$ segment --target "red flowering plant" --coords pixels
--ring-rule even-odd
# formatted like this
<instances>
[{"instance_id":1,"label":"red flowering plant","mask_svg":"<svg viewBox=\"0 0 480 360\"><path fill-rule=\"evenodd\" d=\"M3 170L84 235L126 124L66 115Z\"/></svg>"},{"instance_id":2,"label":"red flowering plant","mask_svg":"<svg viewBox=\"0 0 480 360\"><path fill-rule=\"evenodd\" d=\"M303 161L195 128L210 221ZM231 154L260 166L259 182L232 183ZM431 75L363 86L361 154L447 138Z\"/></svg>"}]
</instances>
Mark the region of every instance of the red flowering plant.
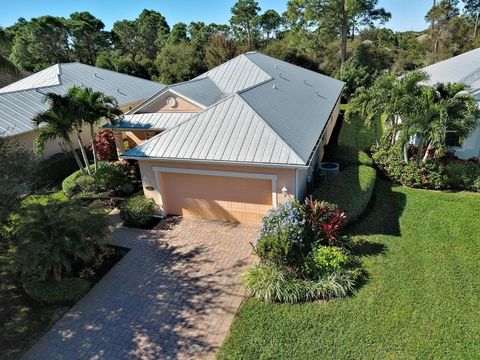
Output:
<instances>
[{"instance_id":1,"label":"red flowering plant","mask_svg":"<svg viewBox=\"0 0 480 360\"><path fill-rule=\"evenodd\" d=\"M97 132L96 137L94 143L95 148L97 152L97 156L99 161L114 161L118 159L113 132L109 129L104 129ZM92 142L85 147L90 151L92 150Z\"/></svg>"}]
</instances>

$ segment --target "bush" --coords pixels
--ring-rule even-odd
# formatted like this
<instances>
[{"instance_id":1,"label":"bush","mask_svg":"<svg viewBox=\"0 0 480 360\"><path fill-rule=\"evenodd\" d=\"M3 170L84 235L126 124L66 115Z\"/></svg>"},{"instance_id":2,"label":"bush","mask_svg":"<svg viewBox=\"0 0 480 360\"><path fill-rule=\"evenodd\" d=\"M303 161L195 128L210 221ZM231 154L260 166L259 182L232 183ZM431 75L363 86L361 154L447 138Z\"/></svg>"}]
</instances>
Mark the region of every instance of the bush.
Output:
<instances>
[{"instance_id":1,"label":"bush","mask_svg":"<svg viewBox=\"0 0 480 360\"><path fill-rule=\"evenodd\" d=\"M123 201L120 206L120 216L123 221L124 225L128 226L137 227L147 227L152 220L155 213L156 206L153 199L148 199L142 194L137 194Z\"/></svg>"},{"instance_id":2,"label":"bush","mask_svg":"<svg viewBox=\"0 0 480 360\"><path fill-rule=\"evenodd\" d=\"M68 303L74 303L83 297L90 289L91 285L89 281L79 278L70 278L58 281L48 281L28 280L24 282L23 287L28 295L37 302L49 304Z\"/></svg>"},{"instance_id":3,"label":"bush","mask_svg":"<svg viewBox=\"0 0 480 360\"><path fill-rule=\"evenodd\" d=\"M95 148L97 152L97 159L100 161L114 161L118 159L113 131L109 129L104 129L97 132L94 143L95 144ZM91 152L93 144L91 143L85 147Z\"/></svg>"},{"instance_id":4,"label":"bush","mask_svg":"<svg viewBox=\"0 0 480 360\"><path fill-rule=\"evenodd\" d=\"M312 250L309 254L306 259L305 266L307 271L312 278L316 279L334 272L340 270L346 266L348 262L348 258L346 254L338 247L322 246L318 246Z\"/></svg>"},{"instance_id":5,"label":"bush","mask_svg":"<svg viewBox=\"0 0 480 360\"><path fill-rule=\"evenodd\" d=\"M335 150L333 158L342 166L342 168L355 165L360 165L373 166L374 164L373 160L368 154L363 151L355 149L355 148L344 145L339 145Z\"/></svg>"},{"instance_id":6,"label":"bush","mask_svg":"<svg viewBox=\"0 0 480 360\"><path fill-rule=\"evenodd\" d=\"M26 207L23 207L13 226L15 238L19 241L16 256L22 275L42 280L52 279L59 280L69 276L75 267L92 261L103 246L105 239L109 233L109 229L105 214L102 210L69 202L50 200L45 204L33 203Z\"/></svg>"},{"instance_id":7,"label":"bush","mask_svg":"<svg viewBox=\"0 0 480 360\"><path fill-rule=\"evenodd\" d=\"M478 191L475 185L480 178L480 163L472 161L452 161L447 164L446 168L446 172L449 186L454 189L461 190L465 190Z\"/></svg>"},{"instance_id":8,"label":"bush","mask_svg":"<svg viewBox=\"0 0 480 360\"><path fill-rule=\"evenodd\" d=\"M314 193L314 197L319 200L323 200L335 204L338 208L346 213L349 222L355 221L363 212L366 208L371 198L376 178L376 170L370 167L361 165L349 167L335 175L327 179Z\"/></svg>"},{"instance_id":9,"label":"bush","mask_svg":"<svg viewBox=\"0 0 480 360\"><path fill-rule=\"evenodd\" d=\"M82 191L76 180L85 175L81 170L78 170L73 173L64 179L62 183L62 189L65 194L69 197L70 197ZM90 164L90 170L92 171L94 170L94 166Z\"/></svg>"},{"instance_id":10,"label":"bush","mask_svg":"<svg viewBox=\"0 0 480 360\"><path fill-rule=\"evenodd\" d=\"M390 180L405 186L416 188L440 190L448 187L447 178L444 166L439 161L430 159L423 163L418 167L416 167L414 161L406 162L397 155L399 151L396 148L392 151L380 150L374 154L373 158L380 168Z\"/></svg>"},{"instance_id":11,"label":"bush","mask_svg":"<svg viewBox=\"0 0 480 360\"><path fill-rule=\"evenodd\" d=\"M39 162L34 169L35 188L37 189L50 188L59 185L67 177L79 169L71 151L67 153L59 153ZM77 150L77 152L81 158L80 150Z\"/></svg>"},{"instance_id":12,"label":"bush","mask_svg":"<svg viewBox=\"0 0 480 360\"><path fill-rule=\"evenodd\" d=\"M263 263L255 264L248 268L242 278L247 294L259 300L267 302L278 302L295 303L335 297L342 297L353 291L356 281L359 275L359 271L346 270L338 271L314 281L301 279L290 273L286 273L281 267L272 263L265 262Z\"/></svg>"}]
</instances>

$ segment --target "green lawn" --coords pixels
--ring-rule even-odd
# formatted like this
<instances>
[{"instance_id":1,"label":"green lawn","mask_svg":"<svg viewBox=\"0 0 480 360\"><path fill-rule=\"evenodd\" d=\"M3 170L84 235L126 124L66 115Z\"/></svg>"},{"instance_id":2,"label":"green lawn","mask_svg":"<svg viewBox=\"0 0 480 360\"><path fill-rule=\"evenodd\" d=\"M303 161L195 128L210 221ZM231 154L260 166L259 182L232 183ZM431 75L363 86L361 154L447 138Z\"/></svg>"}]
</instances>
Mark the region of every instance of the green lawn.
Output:
<instances>
[{"instance_id":1,"label":"green lawn","mask_svg":"<svg viewBox=\"0 0 480 360\"><path fill-rule=\"evenodd\" d=\"M480 195L466 193L441 193L391 186L379 179L369 211L356 225L347 230L355 239L369 278L354 296L322 303L290 305L282 304L265 304L252 300L246 300L239 311L227 339L219 353L219 359L451 359L480 358L480 219L478 213L480 206Z\"/></svg>"}]
</instances>

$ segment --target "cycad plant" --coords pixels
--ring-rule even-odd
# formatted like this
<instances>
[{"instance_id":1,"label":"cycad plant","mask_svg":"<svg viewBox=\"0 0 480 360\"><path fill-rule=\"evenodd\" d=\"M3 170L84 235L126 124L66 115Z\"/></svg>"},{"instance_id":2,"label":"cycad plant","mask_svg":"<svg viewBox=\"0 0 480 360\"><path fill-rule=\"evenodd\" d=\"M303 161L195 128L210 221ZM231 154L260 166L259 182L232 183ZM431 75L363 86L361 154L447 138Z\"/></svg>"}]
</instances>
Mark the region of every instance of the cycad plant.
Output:
<instances>
[{"instance_id":1,"label":"cycad plant","mask_svg":"<svg viewBox=\"0 0 480 360\"><path fill-rule=\"evenodd\" d=\"M15 237L19 240L18 261L23 275L36 278L40 280L53 279L57 281L69 276L75 264L88 262L92 260L103 245L105 239L109 233L108 223L102 210L69 202L50 201L46 204L32 204L22 210L15 224Z\"/></svg>"},{"instance_id":2,"label":"cycad plant","mask_svg":"<svg viewBox=\"0 0 480 360\"><path fill-rule=\"evenodd\" d=\"M122 114L121 110L118 108L118 104L115 98L107 95L99 91L95 91L90 88L71 87L66 95L70 97L77 103L79 112L78 114L80 123L88 123L90 128L90 133L92 141L92 146L95 168L97 171L98 165L97 152L95 146L95 125L97 125L101 119L111 121Z\"/></svg>"}]
</instances>

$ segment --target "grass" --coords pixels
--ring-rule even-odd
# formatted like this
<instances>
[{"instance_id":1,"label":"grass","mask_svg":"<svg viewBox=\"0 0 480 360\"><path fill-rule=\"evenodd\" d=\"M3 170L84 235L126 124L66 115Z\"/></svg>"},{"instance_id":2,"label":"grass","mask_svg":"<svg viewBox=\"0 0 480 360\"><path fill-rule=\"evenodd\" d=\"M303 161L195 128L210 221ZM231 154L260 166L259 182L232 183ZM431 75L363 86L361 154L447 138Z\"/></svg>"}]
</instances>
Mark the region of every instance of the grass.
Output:
<instances>
[{"instance_id":1,"label":"grass","mask_svg":"<svg viewBox=\"0 0 480 360\"><path fill-rule=\"evenodd\" d=\"M309 303L293 305L279 304L264 304L250 299L244 302L219 353L219 359L429 359L480 358L480 278L478 274L478 260L480 256L480 218L476 215L480 206L480 195L468 193L444 193L391 186L382 180L378 180L369 212L347 230L357 244L356 251L360 255L370 277L354 296L322 303Z\"/></svg>"}]
</instances>

